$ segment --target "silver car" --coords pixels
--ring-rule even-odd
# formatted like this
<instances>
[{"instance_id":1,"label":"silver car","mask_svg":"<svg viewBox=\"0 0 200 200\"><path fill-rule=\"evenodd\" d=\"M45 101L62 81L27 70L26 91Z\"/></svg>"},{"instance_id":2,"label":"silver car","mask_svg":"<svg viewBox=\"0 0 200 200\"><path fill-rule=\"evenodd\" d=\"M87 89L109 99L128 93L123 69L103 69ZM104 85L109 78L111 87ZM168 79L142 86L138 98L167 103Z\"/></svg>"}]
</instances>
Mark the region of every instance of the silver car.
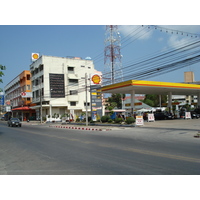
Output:
<instances>
[{"instance_id":1,"label":"silver car","mask_svg":"<svg viewBox=\"0 0 200 200\"><path fill-rule=\"evenodd\" d=\"M8 120L8 123L7 121L9 128L11 125L11 127L15 126L16 127L21 127L22 125L19 119L17 118L12 118Z\"/></svg>"}]
</instances>

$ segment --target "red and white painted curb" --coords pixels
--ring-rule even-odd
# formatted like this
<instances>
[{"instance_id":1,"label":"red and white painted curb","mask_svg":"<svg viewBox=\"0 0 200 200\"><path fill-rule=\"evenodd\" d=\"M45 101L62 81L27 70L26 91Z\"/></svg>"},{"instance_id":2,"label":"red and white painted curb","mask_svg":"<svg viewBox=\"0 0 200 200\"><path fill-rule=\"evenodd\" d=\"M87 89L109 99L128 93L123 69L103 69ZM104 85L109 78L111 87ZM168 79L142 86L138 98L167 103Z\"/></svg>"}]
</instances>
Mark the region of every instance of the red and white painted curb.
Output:
<instances>
[{"instance_id":1,"label":"red and white painted curb","mask_svg":"<svg viewBox=\"0 0 200 200\"><path fill-rule=\"evenodd\" d=\"M107 129L95 128L81 127L66 126L55 125L51 125L48 127L55 128L69 129L74 130L82 130L97 131L110 131L113 129Z\"/></svg>"}]
</instances>

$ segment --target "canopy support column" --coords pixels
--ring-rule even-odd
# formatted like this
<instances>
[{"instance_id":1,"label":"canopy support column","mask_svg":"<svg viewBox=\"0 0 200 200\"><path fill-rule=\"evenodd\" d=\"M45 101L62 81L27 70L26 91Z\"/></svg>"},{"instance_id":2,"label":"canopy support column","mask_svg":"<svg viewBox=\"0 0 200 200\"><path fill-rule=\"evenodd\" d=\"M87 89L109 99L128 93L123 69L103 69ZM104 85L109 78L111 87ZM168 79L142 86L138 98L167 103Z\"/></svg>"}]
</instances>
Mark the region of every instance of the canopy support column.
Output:
<instances>
[{"instance_id":1,"label":"canopy support column","mask_svg":"<svg viewBox=\"0 0 200 200\"><path fill-rule=\"evenodd\" d=\"M172 92L169 92L168 95L168 103L169 113L173 112L172 111Z\"/></svg>"},{"instance_id":2,"label":"canopy support column","mask_svg":"<svg viewBox=\"0 0 200 200\"><path fill-rule=\"evenodd\" d=\"M134 113L135 99L135 92L133 89L131 92L131 113L132 117Z\"/></svg>"},{"instance_id":3,"label":"canopy support column","mask_svg":"<svg viewBox=\"0 0 200 200\"><path fill-rule=\"evenodd\" d=\"M197 102L197 108L200 108L200 93L198 93Z\"/></svg>"}]
</instances>

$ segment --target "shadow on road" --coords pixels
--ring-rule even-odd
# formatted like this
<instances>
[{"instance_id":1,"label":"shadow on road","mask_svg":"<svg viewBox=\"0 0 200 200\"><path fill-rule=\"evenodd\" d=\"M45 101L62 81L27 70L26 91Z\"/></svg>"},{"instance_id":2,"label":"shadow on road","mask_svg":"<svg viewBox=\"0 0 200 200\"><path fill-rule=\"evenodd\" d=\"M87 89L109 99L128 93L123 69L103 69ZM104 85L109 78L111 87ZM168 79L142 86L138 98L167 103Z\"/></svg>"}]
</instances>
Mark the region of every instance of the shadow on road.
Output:
<instances>
[{"instance_id":1,"label":"shadow on road","mask_svg":"<svg viewBox=\"0 0 200 200\"><path fill-rule=\"evenodd\" d=\"M177 131L200 131L200 129L196 129L186 128L175 128L169 127L171 128L167 127L142 127L140 128L147 129L151 129L162 130Z\"/></svg>"}]
</instances>

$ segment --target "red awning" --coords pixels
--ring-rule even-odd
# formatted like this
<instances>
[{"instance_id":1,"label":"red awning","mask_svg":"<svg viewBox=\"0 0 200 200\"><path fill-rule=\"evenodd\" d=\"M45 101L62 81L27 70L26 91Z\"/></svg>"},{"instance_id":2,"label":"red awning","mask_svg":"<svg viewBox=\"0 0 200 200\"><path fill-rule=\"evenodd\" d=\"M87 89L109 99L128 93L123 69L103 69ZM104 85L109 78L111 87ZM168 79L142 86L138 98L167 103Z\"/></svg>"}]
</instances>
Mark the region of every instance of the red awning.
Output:
<instances>
[{"instance_id":1,"label":"red awning","mask_svg":"<svg viewBox=\"0 0 200 200\"><path fill-rule=\"evenodd\" d=\"M19 110L24 111L33 110L27 106L23 107L20 107L12 109L12 111L16 111Z\"/></svg>"}]
</instances>

